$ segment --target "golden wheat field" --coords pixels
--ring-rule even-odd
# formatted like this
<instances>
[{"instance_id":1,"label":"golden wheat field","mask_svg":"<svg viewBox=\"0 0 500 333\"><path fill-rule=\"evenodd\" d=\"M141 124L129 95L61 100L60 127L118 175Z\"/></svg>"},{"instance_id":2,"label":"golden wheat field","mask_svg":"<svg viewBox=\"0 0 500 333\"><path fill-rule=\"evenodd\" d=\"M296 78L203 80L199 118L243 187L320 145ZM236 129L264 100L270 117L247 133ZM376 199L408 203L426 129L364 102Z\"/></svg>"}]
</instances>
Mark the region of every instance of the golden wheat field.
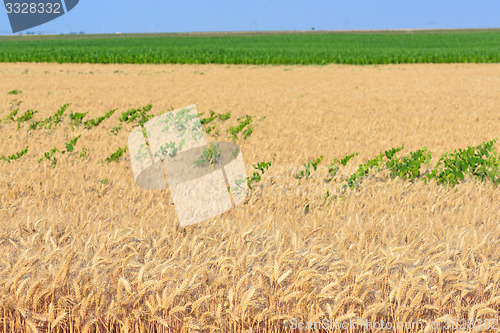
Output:
<instances>
[{"instance_id":1,"label":"golden wheat field","mask_svg":"<svg viewBox=\"0 0 500 333\"><path fill-rule=\"evenodd\" d=\"M0 155L9 156L29 146L28 152L18 160L0 163L0 332L261 332L306 331L371 332L470 331L496 331L500 325L500 190L487 183L468 181L451 188L420 182L410 183L383 177L383 172L371 175L356 189L323 205L326 190L337 191L323 182L322 167L300 183L292 174L306 162L323 154L326 162L353 152L360 152L341 172L349 175L364 161L390 148L405 145L404 153L426 146L432 153L432 165L442 153L500 137L500 64L395 65L373 66L103 65L1 63L0 68L0 119L5 119L21 99L20 114L28 109L38 110L33 119L39 120L50 116L64 103L71 103L67 111L86 112L93 119L116 107L117 112L93 129L71 128L66 120L51 129L28 130L28 123L0 122ZM123 111L152 104L151 114L159 115L171 109L196 104L198 112L232 112L233 117L255 115L254 132L248 139L238 139L249 176L255 162L272 160L272 165L244 203L218 217L180 229L169 190L145 190L135 185L128 153L116 162L101 163L120 147L125 147L133 125L128 123L116 136L111 133ZM41 157L55 147L63 151L66 141L81 134L74 151L88 150L86 157L58 153L55 167ZM221 123L221 140L230 142ZM458 327L444 328L455 319ZM7 93L14 89L23 91L15 96ZM350 323L347 327L331 323Z\"/></svg>"}]
</instances>

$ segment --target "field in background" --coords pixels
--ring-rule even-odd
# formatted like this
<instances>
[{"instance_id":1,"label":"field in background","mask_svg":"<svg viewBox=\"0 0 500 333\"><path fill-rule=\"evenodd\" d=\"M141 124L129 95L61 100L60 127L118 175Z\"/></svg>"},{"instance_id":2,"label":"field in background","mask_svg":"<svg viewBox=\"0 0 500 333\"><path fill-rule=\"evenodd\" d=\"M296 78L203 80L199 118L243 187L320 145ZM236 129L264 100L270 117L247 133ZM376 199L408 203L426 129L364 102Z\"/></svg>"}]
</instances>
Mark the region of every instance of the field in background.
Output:
<instances>
[{"instance_id":1,"label":"field in background","mask_svg":"<svg viewBox=\"0 0 500 333\"><path fill-rule=\"evenodd\" d=\"M208 63L227 64L326 64L331 63L352 64L443 63L500 63L500 30L406 31L358 32L264 33L180 34L136 35L99 35L25 36L0 37L0 62L116 63L187 63L204 64Z\"/></svg>"},{"instance_id":2,"label":"field in background","mask_svg":"<svg viewBox=\"0 0 500 333\"><path fill-rule=\"evenodd\" d=\"M468 181L453 188L369 177L358 189L327 205L322 205L326 188L319 171L299 184L290 171L299 169L309 160L324 154L326 162L353 152L360 152L344 169L348 175L361 163L390 148L405 144L405 153L426 146L433 154L434 164L442 153L497 138L500 133L500 67L495 64L471 64L303 67L281 66L25 64L0 64L0 119L5 119L17 104L21 115L28 109L37 110L32 120L44 120L68 102L68 111L88 113L85 119L94 119L117 107L117 112L92 129L70 127L67 119L49 129L28 130L30 122L1 121L0 155L9 156L29 146L29 151L18 160L0 164L0 331L81 332L243 331L283 331L286 320L311 321L327 319L336 322L363 319L373 322L401 322L447 320L478 320L497 319L500 309L500 188ZM114 136L121 112L151 104L154 115L194 103L206 118L212 109L221 114L231 110L232 117L256 116L253 134L246 140L238 139L249 175L255 162L273 160L273 164L247 202L218 217L185 229L178 229L175 211L169 191L147 190L136 187L127 154L116 162L100 162L125 145L133 124L127 124ZM67 149L64 144L81 134L74 152L88 151L85 156L58 153L55 169L47 160L37 163L50 148Z\"/></svg>"}]
</instances>

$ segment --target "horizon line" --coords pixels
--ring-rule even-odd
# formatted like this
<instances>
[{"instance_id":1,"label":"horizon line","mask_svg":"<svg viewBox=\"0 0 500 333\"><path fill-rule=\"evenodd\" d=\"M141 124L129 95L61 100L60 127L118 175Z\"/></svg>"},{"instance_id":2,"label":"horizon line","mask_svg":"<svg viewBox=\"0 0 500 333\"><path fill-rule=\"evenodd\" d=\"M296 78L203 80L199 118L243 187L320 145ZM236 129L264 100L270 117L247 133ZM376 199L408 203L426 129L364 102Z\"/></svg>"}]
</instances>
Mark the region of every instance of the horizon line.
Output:
<instances>
[{"instance_id":1,"label":"horizon line","mask_svg":"<svg viewBox=\"0 0 500 333\"><path fill-rule=\"evenodd\" d=\"M335 30L331 29L327 30L318 30L314 29L306 30L253 30L203 31L181 32L128 32L124 33L119 31L107 33L87 33L83 31L79 32L64 33L50 32L40 32L38 33L27 31L23 33L11 33L5 34L1 31L0 34L5 37L25 37L48 36L58 36L62 35L71 36L78 36L85 35L89 36L94 35L98 36L107 35L117 36L122 35L191 35L195 36L198 35L202 36L211 35L244 35L273 34L306 34L329 33L372 33L395 32L444 32L459 31L463 32L470 31L500 31L500 27L492 27L490 28L427 28L393 29L339 29Z\"/></svg>"}]
</instances>

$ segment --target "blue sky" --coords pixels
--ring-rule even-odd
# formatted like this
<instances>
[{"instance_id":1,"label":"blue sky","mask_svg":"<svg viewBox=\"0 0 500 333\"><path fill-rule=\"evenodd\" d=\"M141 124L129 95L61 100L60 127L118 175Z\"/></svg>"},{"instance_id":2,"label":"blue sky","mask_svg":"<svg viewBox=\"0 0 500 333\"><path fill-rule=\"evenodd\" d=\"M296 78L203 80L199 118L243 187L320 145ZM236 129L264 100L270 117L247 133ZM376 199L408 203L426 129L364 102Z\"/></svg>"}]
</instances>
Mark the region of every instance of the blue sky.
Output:
<instances>
[{"instance_id":1,"label":"blue sky","mask_svg":"<svg viewBox=\"0 0 500 333\"><path fill-rule=\"evenodd\" d=\"M140 33L173 32L273 30L309 30L313 27L317 30L399 29L460 28L500 28L500 0L378 0L204 0L182 0L176 1L144 0L131 1L127 0L82 0L70 13L28 31L38 33L67 33L83 31L87 33ZM0 14L0 34L10 34L11 30L6 12L2 10ZM24 0L12 0L12 2L21 2Z\"/></svg>"}]
</instances>

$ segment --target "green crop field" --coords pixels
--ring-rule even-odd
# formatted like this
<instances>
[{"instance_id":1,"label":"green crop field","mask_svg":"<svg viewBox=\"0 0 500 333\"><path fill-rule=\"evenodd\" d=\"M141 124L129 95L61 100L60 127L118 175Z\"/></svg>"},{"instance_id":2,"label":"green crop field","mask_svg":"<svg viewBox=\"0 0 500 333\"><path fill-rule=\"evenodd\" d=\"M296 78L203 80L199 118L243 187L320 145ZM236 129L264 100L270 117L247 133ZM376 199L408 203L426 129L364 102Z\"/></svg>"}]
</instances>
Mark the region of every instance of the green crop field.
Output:
<instances>
[{"instance_id":1,"label":"green crop field","mask_svg":"<svg viewBox=\"0 0 500 333\"><path fill-rule=\"evenodd\" d=\"M22 36L0 37L0 62L48 62L71 63L172 63L263 64L326 64L330 63L349 64L443 63L500 63L500 30L452 30L450 31L411 31L311 33L297 33L207 34L120 35L46 36L34 37Z\"/></svg>"}]
</instances>

